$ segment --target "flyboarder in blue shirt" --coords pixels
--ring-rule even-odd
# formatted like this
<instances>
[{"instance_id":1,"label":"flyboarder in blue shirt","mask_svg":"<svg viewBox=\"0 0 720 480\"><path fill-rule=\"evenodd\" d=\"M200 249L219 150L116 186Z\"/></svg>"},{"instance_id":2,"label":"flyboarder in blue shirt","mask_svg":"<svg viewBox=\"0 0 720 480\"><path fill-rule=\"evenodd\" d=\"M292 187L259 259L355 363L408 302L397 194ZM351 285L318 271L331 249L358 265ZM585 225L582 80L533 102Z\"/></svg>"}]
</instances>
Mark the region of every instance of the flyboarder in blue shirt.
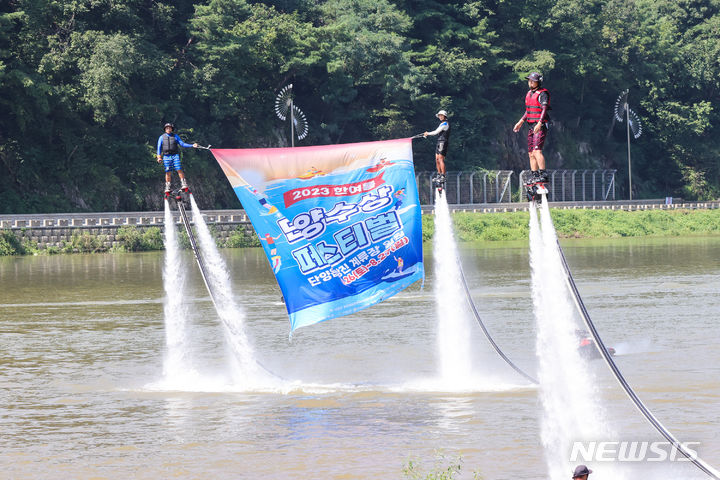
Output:
<instances>
[{"instance_id":1,"label":"flyboarder in blue shirt","mask_svg":"<svg viewBox=\"0 0 720 480\"><path fill-rule=\"evenodd\" d=\"M157 147L157 163L163 162L165 169L165 191L166 195L170 193L171 189L171 174L173 170L177 172L181 182L181 188L187 190L188 186L181 164L179 151L178 147L191 148L189 147L198 148L198 143L188 144L182 141L178 135L174 133L174 124L170 123L166 123L164 127L165 133L158 138Z\"/></svg>"}]
</instances>

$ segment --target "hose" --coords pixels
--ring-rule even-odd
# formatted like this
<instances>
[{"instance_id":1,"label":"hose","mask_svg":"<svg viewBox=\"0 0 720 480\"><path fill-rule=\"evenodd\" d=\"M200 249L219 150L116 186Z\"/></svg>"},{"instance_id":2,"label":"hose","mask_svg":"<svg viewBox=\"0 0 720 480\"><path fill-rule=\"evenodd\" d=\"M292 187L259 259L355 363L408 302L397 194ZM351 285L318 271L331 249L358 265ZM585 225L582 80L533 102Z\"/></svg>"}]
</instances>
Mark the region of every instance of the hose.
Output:
<instances>
[{"instance_id":1,"label":"hose","mask_svg":"<svg viewBox=\"0 0 720 480\"><path fill-rule=\"evenodd\" d=\"M485 325L472 299L471 295L459 258L456 259L468 303L472 310L476 320L490 344L501 358L518 373L534 384L538 384L538 381L526 373L512 362L504 353L493 339L489 331Z\"/></svg>"}]
</instances>

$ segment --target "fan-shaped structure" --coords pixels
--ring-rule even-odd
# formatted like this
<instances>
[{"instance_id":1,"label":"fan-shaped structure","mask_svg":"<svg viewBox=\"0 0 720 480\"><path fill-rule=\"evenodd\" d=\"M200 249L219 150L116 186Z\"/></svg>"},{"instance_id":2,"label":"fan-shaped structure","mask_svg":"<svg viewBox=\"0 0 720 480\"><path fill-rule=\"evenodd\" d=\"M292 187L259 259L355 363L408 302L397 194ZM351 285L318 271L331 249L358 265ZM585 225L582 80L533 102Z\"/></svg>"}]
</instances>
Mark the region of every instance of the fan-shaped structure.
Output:
<instances>
[{"instance_id":1,"label":"fan-shaped structure","mask_svg":"<svg viewBox=\"0 0 720 480\"><path fill-rule=\"evenodd\" d=\"M289 112L293 102L292 93L292 83L282 88L276 97L275 104L275 111L278 117L283 121L285 121Z\"/></svg>"},{"instance_id":2,"label":"fan-shaped structure","mask_svg":"<svg viewBox=\"0 0 720 480\"><path fill-rule=\"evenodd\" d=\"M292 89L293 85L289 84L281 89L276 97L275 104L275 111L278 117L283 121L287 120L290 116L291 128L291 145L294 146L294 142L296 135L299 141L303 139L309 134L309 127L306 116L294 102Z\"/></svg>"},{"instance_id":3,"label":"fan-shaped structure","mask_svg":"<svg viewBox=\"0 0 720 480\"><path fill-rule=\"evenodd\" d=\"M309 133L308 124L305 114L295 105L293 105L293 114L294 130L297 137L300 140L304 139L307 135Z\"/></svg>"}]
</instances>

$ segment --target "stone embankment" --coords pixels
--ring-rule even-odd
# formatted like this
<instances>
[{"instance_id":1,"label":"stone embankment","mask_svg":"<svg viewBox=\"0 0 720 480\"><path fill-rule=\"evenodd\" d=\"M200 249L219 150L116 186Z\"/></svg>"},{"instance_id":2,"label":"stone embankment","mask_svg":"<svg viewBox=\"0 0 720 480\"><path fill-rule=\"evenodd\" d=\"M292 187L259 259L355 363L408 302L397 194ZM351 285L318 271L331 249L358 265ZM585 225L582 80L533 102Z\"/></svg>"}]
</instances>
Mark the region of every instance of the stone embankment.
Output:
<instances>
[{"instance_id":1,"label":"stone embankment","mask_svg":"<svg viewBox=\"0 0 720 480\"><path fill-rule=\"evenodd\" d=\"M37 243L38 247L59 246L68 241L75 235L87 234L104 237L104 244L108 247L117 245L116 235L121 227L131 226L141 230L153 227L164 229L164 212L110 212L108 213L88 213L5 215L0 214L0 230L10 230L20 239ZM224 210L220 211L204 211L203 215L206 223L211 226L218 240L224 241L237 231L244 231L248 236L253 235L252 227L248 218L243 210ZM179 214L174 211L174 222L178 225L182 225Z\"/></svg>"}]
</instances>

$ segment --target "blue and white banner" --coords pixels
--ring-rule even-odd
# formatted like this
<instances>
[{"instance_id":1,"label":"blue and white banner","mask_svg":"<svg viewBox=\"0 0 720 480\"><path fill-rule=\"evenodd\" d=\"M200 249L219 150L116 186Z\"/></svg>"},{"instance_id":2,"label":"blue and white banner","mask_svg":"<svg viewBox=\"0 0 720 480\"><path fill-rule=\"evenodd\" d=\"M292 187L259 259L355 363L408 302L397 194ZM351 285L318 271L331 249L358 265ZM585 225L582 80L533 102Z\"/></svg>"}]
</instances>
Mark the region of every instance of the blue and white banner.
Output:
<instances>
[{"instance_id":1,"label":"blue and white banner","mask_svg":"<svg viewBox=\"0 0 720 480\"><path fill-rule=\"evenodd\" d=\"M425 276L422 257L421 211L415 182L411 138L387 141L325 146L267 149L211 149L229 180L256 230L282 292L293 329L356 312L386 299Z\"/></svg>"}]
</instances>

